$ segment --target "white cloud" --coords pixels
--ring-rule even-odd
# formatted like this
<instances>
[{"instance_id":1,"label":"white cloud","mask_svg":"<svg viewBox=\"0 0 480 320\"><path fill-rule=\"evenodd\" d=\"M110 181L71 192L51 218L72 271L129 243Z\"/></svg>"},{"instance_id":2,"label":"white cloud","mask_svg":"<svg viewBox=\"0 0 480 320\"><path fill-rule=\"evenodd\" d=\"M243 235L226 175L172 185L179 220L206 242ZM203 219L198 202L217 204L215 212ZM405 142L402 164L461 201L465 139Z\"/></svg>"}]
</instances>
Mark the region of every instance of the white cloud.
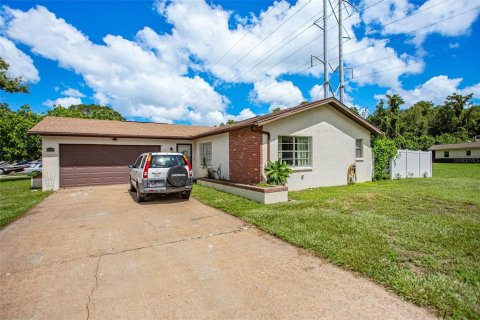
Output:
<instances>
[{"instance_id":1,"label":"white cloud","mask_svg":"<svg viewBox=\"0 0 480 320\"><path fill-rule=\"evenodd\" d=\"M263 103L270 104L270 110L280 107L281 109L294 106L305 100L299 88L294 85L291 81L283 81L279 82L275 81L263 81L254 83L254 89L250 93L250 100L256 103Z\"/></svg>"},{"instance_id":2,"label":"white cloud","mask_svg":"<svg viewBox=\"0 0 480 320\"><path fill-rule=\"evenodd\" d=\"M7 36L31 47L33 52L46 58L57 61L61 67L68 68L82 75L87 85L95 91L94 95L103 104L110 104L127 116L140 116L163 122L192 119L197 123L210 123L207 117L210 112L219 112L224 115L228 99L215 92L214 88L203 79L197 76L193 77L184 76L179 73L181 60L173 65L171 57L178 55L174 46L158 47L151 51L146 47L152 44L154 37L147 39L146 34L152 36L150 30L143 29L137 36L144 41L136 42L127 40L119 36L108 35L103 38L104 45L95 44L79 31L62 19L58 18L44 7L38 6L25 12L5 7L7 19L6 32ZM164 36L163 40L172 40L170 36ZM30 36L35 29L35 37Z\"/></svg>"},{"instance_id":3,"label":"white cloud","mask_svg":"<svg viewBox=\"0 0 480 320\"><path fill-rule=\"evenodd\" d=\"M0 36L0 56L9 64L8 75L12 77L22 77L26 81L32 83L37 83L40 79L38 70L36 69L30 56L27 55L17 48L13 42L6 38Z\"/></svg>"},{"instance_id":4,"label":"white cloud","mask_svg":"<svg viewBox=\"0 0 480 320\"><path fill-rule=\"evenodd\" d=\"M62 92L63 95L68 96L74 97L78 97L81 98L86 96L78 90L73 88L69 88L63 91Z\"/></svg>"},{"instance_id":5,"label":"white cloud","mask_svg":"<svg viewBox=\"0 0 480 320\"><path fill-rule=\"evenodd\" d=\"M445 98L452 93L467 94L473 93L475 99L480 99L480 83L461 89L460 85L463 79L461 78L453 78L443 75L433 77L424 83L415 87L413 90L407 90L403 89L394 91L388 90L385 94L379 95L375 95L376 99L384 98L386 94L398 93L405 100L405 107L409 107L413 104L419 101L430 101L436 104L440 104L444 102Z\"/></svg>"},{"instance_id":6,"label":"white cloud","mask_svg":"<svg viewBox=\"0 0 480 320\"><path fill-rule=\"evenodd\" d=\"M412 3L407 0L387 0L373 6L365 11L363 18L364 22L368 24L380 24L380 28L382 35L406 33L426 26L430 26L413 35L413 41L419 46L429 34L437 33L443 36L457 36L465 34L469 32L470 28L480 13L478 2L469 0L428 0L419 6ZM378 0L364 0L362 4L365 7L375 4ZM389 23L399 19L403 19L397 23ZM444 22L436 23L445 19L449 19Z\"/></svg>"},{"instance_id":7,"label":"white cloud","mask_svg":"<svg viewBox=\"0 0 480 320\"><path fill-rule=\"evenodd\" d=\"M48 100L43 103L46 106L52 107L55 105L60 105L64 107L68 107L72 105L82 104L82 100L80 98L76 97L63 97L55 100Z\"/></svg>"},{"instance_id":8,"label":"white cloud","mask_svg":"<svg viewBox=\"0 0 480 320\"><path fill-rule=\"evenodd\" d=\"M244 20L233 17L237 24L230 29L229 22L231 13L218 6L211 6L202 1L183 1L173 2L167 5L162 0L159 10L174 27L172 36L178 46L183 48L202 62L202 68L226 82L256 83L285 74L308 74L319 77L322 73L322 68L318 66L307 71L298 67L308 63L311 54L319 55L322 49L321 30L312 25L313 19L321 16L320 11L315 8L322 8L322 0L300 0L292 5L285 1L281 1L273 8L274 4L260 13L259 17L252 16L248 25ZM389 60L363 66L361 70L363 74L375 72L393 66L399 66L394 70L352 80L361 84L375 83L384 86L399 86L398 76L407 73L416 73L423 69L423 63L405 66L415 60L411 55L397 54L394 49L387 47L387 42L382 45L372 46L377 39L364 38L360 40L353 39L346 44L344 52L354 51L369 45L369 49L345 56L345 64L354 65L389 56ZM359 16L353 16L344 23L349 34L354 34L353 28L360 23ZM335 27L329 31L329 48L336 49L338 40L338 32ZM337 53L330 50L330 57L334 58L330 63L335 66ZM252 25L259 18L264 18L254 29L248 32ZM333 26L334 20L333 15L328 26ZM301 49L307 43L311 44ZM295 40L288 43L295 36ZM289 57L295 51L300 50Z\"/></svg>"},{"instance_id":9,"label":"white cloud","mask_svg":"<svg viewBox=\"0 0 480 320\"><path fill-rule=\"evenodd\" d=\"M62 67L81 75L98 103L111 105L127 116L139 116L162 122L189 121L200 124L216 124L231 118L236 119L243 114L254 115L254 110L245 109L237 115L228 113L229 100L215 90L215 86L225 83L251 83L254 87L249 98L256 103L269 104L271 108L293 106L304 100L302 93L293 82L279 79L283 75L301 74L318 78L322 75L321 65L305 71L302 65L308 64L311 54L320 55L322 49L321 30L312 25L313 19L321 16L322 0L299 0L294 4L281 0L264 9L258 16L253 14L239 16L216 5L209 4L204 1L173 1L159 0L155 2L156 10L172 25L171 33L159 34L149 27L139 30L133 40L109 34L103 38L103 43L93 43L80 31L40 5L27 11L4 8L5 25L3 29L6 36L30 47L34 53L57 62ZM420 73L425 66L421 58L395 51L387 41L378 45L379 37L354 37L344 47L346 67L355 66L355 77L348 80L359 85L373 84L397 90L401 89L400 75ZM386 24L392 20L400 18L413 11L422 9L404 0L388 0L372 8L363 16L366 22ZM336 67L338 34L332 15L329 25L330 64ZM345 21L345 28L352 35L361 21L357 14ZM211 84L198 75L190 75L205 71L213 75ZM394 28L398 24L389 25L388 33L402 32L403 26ZM307 43L311 43L291 56L290 54ZM250 30L259 19L263 19L254 29ZM369 5L374 0L366 0L364 5ZM286 40L295 38L293 42L286 44ZM458 12L456 4L451 11ZM36 37L31 36L34 29ZM68 97L77 96L70 93Z\"/></svg>"}]
</instances>

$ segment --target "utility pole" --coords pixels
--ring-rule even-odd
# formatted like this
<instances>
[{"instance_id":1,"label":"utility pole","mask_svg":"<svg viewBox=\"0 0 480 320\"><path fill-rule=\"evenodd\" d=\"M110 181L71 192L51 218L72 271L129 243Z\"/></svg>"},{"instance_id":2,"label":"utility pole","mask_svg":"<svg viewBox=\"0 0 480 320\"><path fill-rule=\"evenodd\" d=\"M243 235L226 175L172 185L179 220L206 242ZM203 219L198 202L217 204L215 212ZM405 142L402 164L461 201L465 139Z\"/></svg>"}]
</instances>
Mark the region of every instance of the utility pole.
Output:
<instances>
[{"instance_id":1,"label":"utility pole","mask_svg":"<svg viewBox=\"0 0 480 320\"><path fill-rule=\"evenodd\" d=\"M343 49L343 31L342 10L343 0L338 0L338 21L339 33L338 31L339 37L339 99L343 104L344 94L344 82Z\"/></svg>"},{"instance_id":2,"label":"utility pole","mask_svg":"<svg viewBox=\"0 0 480 320\"><path fill-rule=\"evenodd\" d=\"M328 21L327 12L327 1L330 1L328 0L323 0L323 41L324 39L323 46L323 54L324 76L324 98L328 98L329 84L328 63L327 39L327 19Z\"/></svg>"}]
</instances>

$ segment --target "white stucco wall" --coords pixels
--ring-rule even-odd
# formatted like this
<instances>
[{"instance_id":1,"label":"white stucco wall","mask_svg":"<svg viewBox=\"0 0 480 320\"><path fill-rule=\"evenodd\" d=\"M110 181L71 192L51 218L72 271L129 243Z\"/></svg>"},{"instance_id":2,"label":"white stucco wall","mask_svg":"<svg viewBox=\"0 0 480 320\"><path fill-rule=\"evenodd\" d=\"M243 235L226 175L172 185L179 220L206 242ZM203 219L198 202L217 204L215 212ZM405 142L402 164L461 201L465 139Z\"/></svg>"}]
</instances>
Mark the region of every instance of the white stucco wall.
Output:
<instances>
[{"instance_id":1,"label":"white stucco wall","mask_svg":"<svg viewBox=\"0 0 480 320\"><path fill-rule=\"evenodd\" d=\"M449 157L447 158L480 158L480 149L476 148L473 148L469 149L465 148L466 149L455 149L435 150L435 158L438 159L444 159L444 151L449 151ZM471 155L469 156L465 155L467 150L471 150Z\"/></svg>"},{"instance_id":2,"label":"white stucco wall","mask_svg":"<svg viewBox=\"0 0 480 320\"><path fill-rule=\"evenodd\" d=\"M370 146L370 140L371 136L369 131L351 120L330 106L325 106L296 114L265 125L262 129L271 133L270 152L270 159L273 161L278 159L278 136L311 136L312 162L310 167L304 167L292 168L294 171L287 183L289 190L299 190L313 187L343 185L347 184L347 170L351 164L356 163L358 182L370 181L372 176L372 154ZM363 139L363 159L355 159L355 145L356 139ZM266 138L264 137L263 152L266 163Z\"/></svg>"},{"instance_id":3,"label":"white stucco wall","mask_svg":"<svg viewBox=\"0 0 480 320\"><path fill-rule=\"evenodd\" d=\"M212 142L212 168L216 171L220 164L221 168L221 173L222 177L228 180L229 178L229 133L224 133L197 139L194 140L195 146L195 153L196 159L200 160L196 161L194 167L198 177L204 177L207 175L206 170L203 169L200 157L200 148L198 147L200 143Z\"/></svg>"},{"instance_id":4,"label":"white stucco wall","mask_svg":"<svg viewBox=\"0 0 480 320\"><path fill-rule=\"evenodd\" d=\"M59 162L60 144L92 144L115 145L152 145L161 146L162 151L168 152L171 146L175 152L176 150L176 144L179 143L192 144L192 154L194 166L196 162L195 154L196 154L194 144L189 140L150 139L124 138L118 138L118 140L114 141L110 138L104 137L79 137L57 136L42 136L42 159L43 163L42 168L42 190L58 190L60 186L60 167ZM47 152L47 148L54 148L54 152ZM194 177L196 177L196 171L194 168Z\"/></svg>"}]
</instances>

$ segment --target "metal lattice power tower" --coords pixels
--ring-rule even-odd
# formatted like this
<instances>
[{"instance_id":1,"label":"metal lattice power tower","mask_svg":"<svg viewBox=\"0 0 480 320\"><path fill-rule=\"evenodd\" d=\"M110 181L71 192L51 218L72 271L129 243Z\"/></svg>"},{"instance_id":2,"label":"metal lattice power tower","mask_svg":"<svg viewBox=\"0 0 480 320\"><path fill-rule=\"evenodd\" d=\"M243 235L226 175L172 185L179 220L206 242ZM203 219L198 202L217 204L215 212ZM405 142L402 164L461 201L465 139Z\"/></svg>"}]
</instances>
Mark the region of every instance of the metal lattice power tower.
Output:
<instances>
[{"instance_id":1,"label":"metal lattice power tower","mask_svg":"<svg viewBox=\"0 0 480 320\"><path fill-rule=\"evenodd\" d=\"M333 95L335 95L330 84L329 75L329 66L334 74L338 69L339 75L339 84L337 90L339 99L342 103L344 99L344 73L343 50L343 43L345 38L350 39L350 36L344 37L343 33L345 29L343 25L343 7L348 12L346 4L354 9L354 6L346 0L338 0L337 9L338 7L338 12L336 13L332 6L330 0L323 0L323 15L322 19L323 23L322 25L317 24L318 20L313 23L323 31L323 60L313 55L311 57L311 65L313 67L314 59L320 61L324 67L324 79L323 83L324 93L324 98L329 97L329 91L331 91ZM329 15L328 12L328 3L332 9L331 15L332 13L334 15L338 24L338 50L339 54L338 67L334 70L330 66L328 58L328 31L331 30L327 28Z\"/></svg>"}]
</instances>

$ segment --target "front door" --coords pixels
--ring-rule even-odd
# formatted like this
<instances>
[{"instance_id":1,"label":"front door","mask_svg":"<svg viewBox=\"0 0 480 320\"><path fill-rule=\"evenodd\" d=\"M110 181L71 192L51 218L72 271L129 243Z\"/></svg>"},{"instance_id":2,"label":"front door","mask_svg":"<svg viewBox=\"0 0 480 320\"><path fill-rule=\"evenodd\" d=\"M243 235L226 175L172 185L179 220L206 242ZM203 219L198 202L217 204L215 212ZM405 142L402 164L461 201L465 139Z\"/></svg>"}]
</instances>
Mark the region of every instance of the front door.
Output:
<instances>
[{"instance_id":1,"label":"front door","mask_svg":"<svg viewBox=\"0 0 480 320\"><path fill-rule=\"evenodd\" d=\"M193 168L192 159L192 145L190 144L177 144L177 152L186 155L189 161Z\"/></svg>"}]
</instances>

